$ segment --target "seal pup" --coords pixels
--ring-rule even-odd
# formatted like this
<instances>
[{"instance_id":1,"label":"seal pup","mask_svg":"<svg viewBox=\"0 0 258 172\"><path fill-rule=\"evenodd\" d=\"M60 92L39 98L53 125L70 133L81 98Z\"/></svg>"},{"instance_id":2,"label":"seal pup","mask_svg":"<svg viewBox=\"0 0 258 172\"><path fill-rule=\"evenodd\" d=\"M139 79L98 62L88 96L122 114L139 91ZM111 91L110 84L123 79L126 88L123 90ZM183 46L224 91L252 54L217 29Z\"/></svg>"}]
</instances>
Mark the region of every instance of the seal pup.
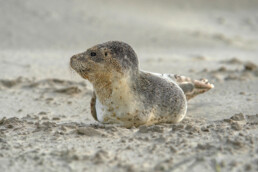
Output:
<instances>
[{"instance_id":1,"label":"seal pup","mask_svg":"<svg viewBox=\"0 0 258 172\"><path fill-rule=\"evenodd\" d=\"M213 85L208 83L207 80L192 80L186 77L170 74L160 74L148 72L140 70L137 56L131 46L123 42L117 41L111 41L96 45L84 52L72 56L70 60L70 65L82 78L86 79L93 84L94 91L91 101L91 113L94 119L105 124L117 124L129 128L133 126L148 125L159 123L176 123L182 120L185 116L187 109L187 100L188 100L196 95L207 91L213 87Z\"/></svg>"}]
</instances>

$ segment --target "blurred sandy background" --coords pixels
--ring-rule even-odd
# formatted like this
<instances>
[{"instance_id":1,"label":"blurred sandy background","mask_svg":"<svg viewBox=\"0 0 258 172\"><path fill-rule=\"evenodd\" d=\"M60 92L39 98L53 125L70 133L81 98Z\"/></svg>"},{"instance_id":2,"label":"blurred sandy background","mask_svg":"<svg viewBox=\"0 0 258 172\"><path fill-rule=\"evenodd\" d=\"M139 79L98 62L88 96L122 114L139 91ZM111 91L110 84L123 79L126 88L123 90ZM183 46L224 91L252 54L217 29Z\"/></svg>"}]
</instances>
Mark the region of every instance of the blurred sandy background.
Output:
<instances>
[{"instance_id":1,"label":"blurred sandy background","mask_svg":"<svg viewBox=\"0 0 258 172\"><path fill-rule=\"evenodd\" d=\"M258 0L202 0L182 1L178 0L168 1L137 0L126 1L114 0L110 1L66 0L49 1L20 0L0 0L0 137L0 171L189 171L256 171L258 167L257 149L258 73L257 67L258 61ZM94 121L90 114L89 103L91 96L91 85L69 69L69 59L72 55L84 51L91 46L110 40L123 41L131 45L138 55L142 69L155 72L180 74L198 79L204 77L208 78L215 85L215 89L190 101L186 120L177 125L160 125L151 127L128 129L100 125Z\"/></svg>"}]
</instances>

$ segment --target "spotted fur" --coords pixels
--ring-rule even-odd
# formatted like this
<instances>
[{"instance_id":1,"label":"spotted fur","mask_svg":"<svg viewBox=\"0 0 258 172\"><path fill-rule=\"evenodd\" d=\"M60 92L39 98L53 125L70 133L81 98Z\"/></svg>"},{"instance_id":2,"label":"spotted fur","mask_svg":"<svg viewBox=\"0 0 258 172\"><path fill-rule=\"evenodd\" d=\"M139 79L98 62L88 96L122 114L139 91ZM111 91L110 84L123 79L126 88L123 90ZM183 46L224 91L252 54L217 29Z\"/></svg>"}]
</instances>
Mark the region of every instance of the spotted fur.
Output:
<instances>
[{"instance_id":1,"label":"spotted fur","mask_svg":"<svg viewBox=\"0 0 258 172\"><path fill-rule=\"evenodd\" d=\"M70 66L84 78L88 80L93 84L94 90L91 102L91 112L94 119L102 123L112 123L127 127L143 125L151 125L157 123L165 123L163 122L175 123L181 121L184 117L186 113L187 107L186 95L189 94L190 96L195 94L190 94L195 88L188 84L184 78L175 76L172 80L170 76L146 72L139 70L138 58L135 52L128 44L117 41L109 41L95 46L82 53L75 55L71 57ZM177 84L181 84L181 87Z\"/></svg>"}]
</instances>

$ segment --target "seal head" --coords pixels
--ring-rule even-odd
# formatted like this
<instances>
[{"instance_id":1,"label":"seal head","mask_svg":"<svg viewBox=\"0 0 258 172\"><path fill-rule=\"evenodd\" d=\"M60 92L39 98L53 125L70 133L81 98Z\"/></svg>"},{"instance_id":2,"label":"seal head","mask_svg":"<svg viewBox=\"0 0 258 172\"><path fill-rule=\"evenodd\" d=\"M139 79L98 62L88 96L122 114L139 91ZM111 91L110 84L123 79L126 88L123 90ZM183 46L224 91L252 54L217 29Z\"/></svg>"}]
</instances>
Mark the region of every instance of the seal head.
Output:
<instances>
[{"instance_id":1,"label":"seal head","mask_svg":"<svg viewBox=\"0 0 258 172\"><path fill-rule=\"evenodd\" d=\"M93 81L97 78L101 76L106 76L107 74L124 73L137 74L139 69L138 68L138 59L136 54L132 48L127 44L122 42L116 41L110 41L105 43L94 46L86 51L82 53L77 54L71 57L70 66L84 78L90 80L88 81Z\"/></svg>"}]
</instances>

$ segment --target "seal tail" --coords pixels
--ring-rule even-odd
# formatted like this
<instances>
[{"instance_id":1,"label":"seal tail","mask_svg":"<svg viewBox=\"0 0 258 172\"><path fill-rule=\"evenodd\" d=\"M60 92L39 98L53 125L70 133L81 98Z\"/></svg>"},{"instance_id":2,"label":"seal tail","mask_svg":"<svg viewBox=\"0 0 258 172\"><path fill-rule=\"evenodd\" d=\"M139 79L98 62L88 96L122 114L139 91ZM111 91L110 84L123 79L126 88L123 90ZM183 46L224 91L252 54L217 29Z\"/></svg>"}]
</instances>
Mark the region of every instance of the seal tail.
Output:
<instances>
[{"instance_id":1,"label":"seal tail","mask_svg":"<svg viewBox=\"0 0 258 172\"><path fill-rule=\"evenodd\" d=\"M193 80L191 78L183 76L175 75L174 76L176 80L176 81L182 89L184 92L186 96L187 100L189 100L198 95L206 92L215 87L214 86L214 85L209 83L207 79Z\"/></svg>"}]
</instances>

